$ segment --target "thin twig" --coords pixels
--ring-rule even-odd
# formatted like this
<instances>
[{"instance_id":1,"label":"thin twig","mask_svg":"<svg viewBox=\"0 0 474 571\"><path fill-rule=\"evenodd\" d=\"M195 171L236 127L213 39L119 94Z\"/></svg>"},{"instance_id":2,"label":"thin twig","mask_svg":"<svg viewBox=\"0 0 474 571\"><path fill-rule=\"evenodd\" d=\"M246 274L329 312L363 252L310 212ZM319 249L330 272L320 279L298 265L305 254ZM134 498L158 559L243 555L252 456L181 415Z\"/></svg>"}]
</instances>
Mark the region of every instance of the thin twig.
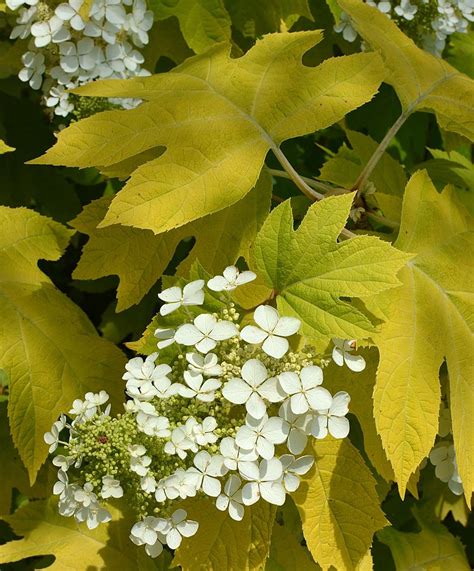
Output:
<instances>
[{"instance_id":1,"label":"thin twig","mask_svg":"<svg viewBox=\"0 0 474 571\"><path fill-rule=\"evenodd\" d=\"M377 222L391 228L397 229L401 226L398 222L391 220L390 220L381 215L368 211L366 211L366 215L370 218Z\"/></svg>"},{"instance_id":2,"label":"thin twig","mask_svg":"<svg viewBox=\"0 0 474 571\"><path fill-rule=\"evenodd\" d=\"M323 193L335 191L334 187L332 187L322 182L317 181L311 178L299 175L302 180L311 187L317 190L321 190ZM273 176L293 180L291 176L285 171L280 170L276 169L268 169L269 173Z\"/></svg>"}]
</instances>

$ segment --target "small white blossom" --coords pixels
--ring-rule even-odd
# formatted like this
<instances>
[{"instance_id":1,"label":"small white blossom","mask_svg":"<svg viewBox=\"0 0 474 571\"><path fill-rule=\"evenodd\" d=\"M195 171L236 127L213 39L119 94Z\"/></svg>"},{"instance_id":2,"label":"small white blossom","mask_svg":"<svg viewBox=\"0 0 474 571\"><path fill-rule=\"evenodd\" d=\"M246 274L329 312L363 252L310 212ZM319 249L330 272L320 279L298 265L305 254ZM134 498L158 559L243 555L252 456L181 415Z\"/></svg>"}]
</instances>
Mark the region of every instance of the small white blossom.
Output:
<instances>
[{"instance_id":1,"label":"small white blossom","mask_svg":"<svg viewBox=\"0 0 474 571\"><path fill-rule=\"evenodd\" d=\"M275 458L268 460L262 460L259 464L252 462L242 464L240 471L243 478L249 482L242 487L242 498L244 505L251 505L257 502L261 497L266 501L275 505L283 505L285 501L286 493L282 483L283 467L279 459Z\"/></svg>"},{"instance_id":2,"label":"small white blossom","mask_svg":"<svg viewBox=\"0 0 474 571\"><path fill-rule=\"evenodd\" d=\"M280 385L283 391L290 396L290 400L291 410L296 414L303 414L310 410L328 409L331 405L332 401L332 397L328 390L320 386L323 380L323 373L321 368L317 366L307 366L302 368L299 374L291 371L281 373L277 378Z\"/></svg>"},{"instance_id":3,"label":"small white blossom","mask_svg":"<svg viewBox=\"0 0 474 571\"><path fill-rule=\"evenodd\" d=\"M300 454L306 447L309 431L310 424L313 419L313 414L295 414L291 409L290 401L288 398L281 406L279 410L279 416L287 422L289 426L289 434L287 440L287 446L289 451L293 454Z\"/></svg>"},{"instance_id":4,"label":"small white blossom","mask_svg":"<svg viewBox=\"0 0 474 571\"><path fill-rule=\"evenodd\" d=\"M228 511L231 518L237 521L242 521L244 514L244 509L242 495L242 491L240 488L241 484L241 480L236 474L231 474L225 483L223 493L218 496L216 500L216 507L221 511Z\"/></svg>"},{"instance_id":5,"label":"small white blossom","mask_svg":"<svg viewBox=\"0 0 474 571\"><path fill-rule=\"evenodd\" d=\"M19 79L24 82L28 82L32 89L37 90L41 87L43 80L43 74L46 69L44 63L45 59L43 54L29 51L22 55L22 61L24 66L19 73Z\"/></svg>"},{"instance_id":6,"label":"small white blossom","mask_svg":"<svg viewBox=\"0 0 474 571\"><path fill-rule=\"evenodd\" d=\"M329 432L335 438L339 439L344 438L348 435L350 427L348 419L344 417L348 412L348 407L350 400L350 396L345 391L340 391L333 396L332 402L329 408L325 410L319 410L317 415L312 423L311 428L312 435L318 439L322 439L326 437Z\"/></svg>"},{"instance_id":7,"label":"small white blossom","mask_svg":"<svg viewBox=\"0 0 474 571\"><path fill-rule=\"evenodd\" d=\"M349 369L355 372L360 372L365 369L366 363L364 357L357 355L352 355L351 352L356 349L356 340L345 340L336 338L333 339L334 347L332 353L332 357L337 366L341 366L345 363Z\"/></svg>"},{"instance_id":8,"label":"small white blossom","mask_svg":"<svg viewBox=\"0 0 474 571\"><path fill-rule=\"evenodd\" d=\"M17 25L13 28L10 35L10 39L26 39L30 35L31 31L31 27L37 15L37 7L32 5L29 9L23 8L20 12L20 14L16 22Z\"/></svg>"},{"instance_id":9,"label":"small white blossom","mask_svg":"<svg viewBox=\"0 0 474 571\"><path fill-rule=\"evenodd\" d=\"M71 28L77 31L80 31L84 29L86 25L80 13L83 4L83 0L68 0L68 3L63 3L58 5L55 10L55 15L59 18L65 22L69 22Z\"/></svg>"},{"instance_id":10,"label":"small white blossom","mask_svg":"<svg viewBox=\"0 0 474 571\"><path fill-rule=\"evenodd\" d=\"M156 328L153 336L160 340L157 343L157 348L162 349L174 343L175 341L174 337L175 333L175 330L171 328Z\"/></svg>"},{"instance_id":11,"label":"small white blossom","mask_svg":"<svg viewBox=\"0 0 474 571\"><path fill-rule=\"evenodd\" d=\"M105 523L109 522L113 518L108 510L101 506L97 502L93 502L87 506L80 507L75 514L75 517L78 522L83 522L85 521L88 528L90 530L97 528L100 523Z\"/></svg>"},{"instance_id":12,"label":"small white blossom","mask_svg":"<svg viewBox=\"0 0 474 571\"><path fill-rule=\"evenodd\" d=\"M235 438L229 437L225 437L220 442L220 452L224 458L224 464L228 470L237 470L242 462L250 462L258 459L258 453L254 450L245 450L236 445Z\"/></svg>"},{"instance_id":13,"label":"small white blossom","mask_svg":"<svg viewBox=\"0 0 474 571\"><path fill-rule=\"evenodd\" d=\"M266 414L260 419L256 419L249 415L246 416L246 424L238 429L235 439L237 445L245 450L249 450L257 453L263 458L268 460L274 456L275 450L275 444L279 444L285 441L289 433L289 425L281 417L273 417L269 418Z\"/></svg>"},{"instance_id":14,"label":"small white blossom","mask_svg":"<svg viewBox=\"0 0 474 571\"><path fill-rule=\"evenodd\" d=\"M171 475L159 483L155 492L155 498L159 501L165 501L166 498L171 499L192 497L196 496L199 487L198 484L198 479L195 474L191 473L187 470L179 468Z\"/></svg>"},{"instance_id":15,"label":"small white blossom","mask_svg":"<svg viewBox=\"0 0 474 571\"><path fill-rule=\"evenodd\" d=\"M95 0L93 3L89 13L90 17L98 21L100 21L104 18L113 25L123 25L126 19L126 14L123 6L121 0Z\"/></svg>"},{"instance_id":16,"label":"small white blossom","mask_svg":"<svg viewBox=\"0 0 474 571\"><path fill-rule=\"evenodd\" d=\"M163 316L167 315L182 306L202 305L204 301L204 293L203 288L204 284L204 280L198 280L188 283L182 290L179 286L174 286L164 290L157 296L166 303L160 308L160 314Z\"/></svg>"},{"instance_id":17,"label":"small white blossom","mask_svg":"<svg viewBox=\"0 0 474 571\"><path fill-rule=\"evenodd\" d=\"M258 344L262 343L262 350L269 355L277 359L281 358L289 350L289 344L286 338L295 334L299 330L301 323L299 319L292 317L281 317L276 309L270 306L261 305L254 312L254 320L259 327L249 325L243 328L240 334L241 338L245 341L252 344Z\"/></svg>"},{"instance_id":18,"label":"small white blossom","mask_svg":"<svg viewBox=\"0 0 474 571\"><path fill-rule=\"evenodd\" d=\"M217 422L214 417L208 416L200 423L196 423L192 428L192 432L193 438L199 446L205 446L216 442L218 438L214 431L217 427Z\"/></svg>"},{"instance_id":19,"label":"small white blossom","mask_svg":"<svg viewBox=\"0 0 474 571\"><path fill-rule=\"evenodd\" d=\"M156 488L156 482L155 478L151 475L148 474L140 478L140 486L143 491L150 494L155 492Z\"/></svg>"},{"instance_id":20,"label":"small white blossom","mask_svg":"<svg viewBox=\"0 0 474 571\"><path fill-rule=\"evenodd\" d=\"M190 370L208 377L218 377L222 375L222 368L218 361L218 357L213 353L207 353L205 356L194 352L186 354L186 360L188 361Z\"/></svg>"},{"instance_id":21,"label":"small white blossom","mask_svg":"<svg viewBox=\"0 0 474 571\"><path fill-rule=\"evenodd\" d=\"M53 495L58 495L63 498L68 487L68 477L66 472L60 469L57 474L58 480L53 487Z\"/></svg>"},{"instance_id":22,"label":"small white blossom","mask_svg":"<svg viewBox=\"0 0 474 571\"><path fill-rule=\"evenodd\" d=\"M102 481L103 485L100 494L105 499L112 497L113 498L119 498L123 496L123 489L120 484L120 481L115 479L111 475L107 475L102 477Z\"/></svg>"},{"instance_id":23,"label":"small white blossom","mask_svg":"<svg viewBox=\"0 0 474 571\"><path fill-rule=\"evenodd\" d=\"M177 549L180 545L183 537L187 538L193 536L197 531L199 526L197 522L189 520L186 520L187 512L182 509L177 509L172 515L169 521L170 529L166 534L166 544L172 549Z\"/></svg>"},{"instance_id":24,"label":"small white blossom","mask_svg":"<svg viewBox=\"0 0 474 571\"><path fill-rule=\"evenodd\" d=\"M83 487L77 490L74 495L75 500L79 503L84 507L88 507L92 504L97 502L97 496L93 491L93 487L90 482L86 482Z\"/></svg>"},{"instance_id":25,"label":"small white blossom","mask_svg":"<svg viewBox=\"0 0 474 571\"><path fill-rule=\"evenodd\" d=\"M224 320L218 321L212 314L200 314L194 320L193 324L184 324L177 329L175 336L175 340L179 343L188 346L194 346L200 352L205 354L214 349L219 341L227 340L238 334L238 329L232 322Z\"/></svg>"},{"instance_id":26,"label":"small white blossom","mask_svg":"<svg viewBox=\"0 0 474 571\"><path fill-rule=\"evenodd\" d=\"M151 10L147 10L147 6L145 0L134 0L132 13L128 15L125 25L127 30L131 35L133 41L137 46L142 47L148 43L149 39L147 32L150 30L153 24L153 13Z\"/></svg>"},{"instance_id":27,"label":"small white blossom","mask_svg":"<svg viewBox=\"0 0 474 571\"><path fill-rule=\"evenodd\" d=\"M448 442L440 442L430 451L429 458L431 462L435 467L435 476L442 481L447 483L454 473L455 465L454 467L455 451L454 446Z\"/></svg>"},{"instance_id":28,"label":"small white blossom","mask_svg":"<svg viewBox=\"0 0 474 571\"><path fill-rule=\"evenodd\" d=\"M194 426L189 426L187 422L184 426L173 429L170 440L165 445L164 450L166 453L171 455L176 454L182 459L186 458L187 454L187 451L192 451L196 452L197 448L193 431ZM195 423L197 426L197 421L193 419Z\"/></svg>"},{"instance_id":29,"label":"small white blossom","mask_svg":"<svg viewBox=\"0 0 474 571\"><path fill-rule=\"evenodd\" d=\"M153 546L158 542L160 543L162 551L162 541L164 544L165 538L165 534L169 531L170 527L168 520L163 518L158 518L151 516L147 516L141 521L134 524L131 530L130 537L131 541L136 545L144 545Z\"/></svg>"},{"instance_id":30,"label":"small white blossom","mask_svg":"<svg viewBox=\"0 0 474 571\"><path fill-rule=\"evenodd\" d=\"M410 3L410 0L401 0L401 3L397 6L396 6L394 10L397 15L402 17L409 21L413 20L418 10L417 6Z\"/></svg>"},{"instance_id":31,"label":"small white blossom","mask_svg":"<svg viewBox=\"0 0 474 571\"><path fill-rule=\"evenodd\" d=\"M151 458L146 455L146 448L142 445L132 445L128 447L130 455L130 469L136 473L140 476L145 476L148 472L148 467L151 463Z\"/></svg>"},{"instance_id":32,"label":"small white blossom","mask_svg":"<svg viewBox=\"0 0 474 571\"><path fill-rule=\"evenodd\" d=\"M60 419L53 423L52 427L50 432L46 432L44 435L44 439L45 443L49 445L49 453L53 453L57 448L59 443L59 439L60 433L66 425L66 420L64 416L65 415L61 415Z\"/></svg>"},{"instance_id":33,"label":"small white blossom","mask_svg":"<svg viewBox=\"0 0 474 571\"><path fill-rule=\"evenodd\" d=\"M49 21L39 21L34 23L31 27L31 33L34 38L34 45L39 48L44 47L51 43L60 43L70 39L70 32L63 26L64 22L56 16L53 16Z\"/></svg>"},{"instance_id":34,"label":"small white blossom","mask_svg":"<svg viewBox=\"0 0 474 571\"><path fill-rule=\"evenodd\" d=\"M353 27L349 16L346 12L342 12L340 16L340 20L338 24L334 26L334 30L338 33L342 33L344 39L349 42L354 42L357 37L357 33Z\"/></svg>"},{"instance_id":35,"label":"small white blossom","mask_svg":"<svg viewBox=\"0 0 474 571\"><path fill-rule=\"evenodd\" d=\"M207 286L213 291L219 292L222 291L231 291L242 285L252 281L256 279L256 274L251 271L246 271L240 272L236 266L228 266L224 271L222 276L218 276L214 277L207 282Z\"/></svg>"},{"instance_id":36,"label":"small white blossom","mask_svg":"<svg viewBox=\"0 0 474 571\"><path fill-rule=\"evenodd\" d=\"M242 366L241 373L241 378L231 378L224 386L222 392L223 396L229 401L235 404L245 404L247 412L255 418L262 418L266 412L266 407L264 399L270 402L278 402L284 399L285 395L279 389L276 377L268 378L268 373L264 364L257 359L250 359Z\"/></svg>"},{"instance_id":37,"label":"small white blossom","mask_svg":"<svg viewBox=\"0 0 474 571\"><path fill-rule=\"evenodd\" d=\"M187 398L195 398L203 402L212 402L215 398L215 391L221 387L221 381L212 378L205 380L201 374L189 371L184 371L184 378L186 385L181 385L178 391L181 396Z\"/></svg>"},{"instance_id":38,"label":"small white blossom","mask_svg":"<svg viewBox=\"0 0 474 571\"><path fill-rule=\"evenodd\" d=\"M57 467L64 472L67 472L70 467L74 462L74 458L72 457L67 457L63 455L58 455L53 458L52 463Z\"/></svg>"},{"instance_id":39,"label":"small white blossom","mask_svg":"<svg viewBox=\"0 0 474 571\"><path fill-rule=\"evenodd\" d=\"M284 455L280 457L280 461L283 467L283 484L286 491L290 493L296 491L299 486L300 482L299 476L306 474L310 470L314 463L314 457L308 455L296 458L292 455Z\"/></svg>"},{"instance_id":40,"label":"small white blossom","mask_svg":"<svg viewBox=\"0 0 474 571\"><path fill-rule=\"evenodd\" d=\"M188 468L188 473L193 474L196 478L196 485L198 489L202 489L204 493L211 497L217 497L221 491L221 483L218 478L224 476L227 471L223 461L225 459L220 455L215 455L211 456L207 451L199 451L193 459L194 467Z\"/></svg>"},{"instance_id":41,"label":"small white blossom","mask_svg":"<svg viewBox=\"0 0 474 571\"><path fill-rule=\"evenodd\" d=\"M140 409L136 418L138 428L143 432L149 436L154 436L158 438L164 438L169 437L171 433L169 429L169 419L158 414L154 406L148 402L143 402L139 404Z\"/></svg>"}]
</instances>

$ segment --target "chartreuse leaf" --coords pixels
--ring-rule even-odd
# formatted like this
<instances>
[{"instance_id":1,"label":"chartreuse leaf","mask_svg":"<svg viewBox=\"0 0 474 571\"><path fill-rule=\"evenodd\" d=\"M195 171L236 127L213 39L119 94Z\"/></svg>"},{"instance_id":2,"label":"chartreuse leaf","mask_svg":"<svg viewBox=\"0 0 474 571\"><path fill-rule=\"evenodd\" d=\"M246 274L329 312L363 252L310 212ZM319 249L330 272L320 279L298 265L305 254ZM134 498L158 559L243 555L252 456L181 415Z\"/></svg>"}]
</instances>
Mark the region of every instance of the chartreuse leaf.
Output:
<instances>
[{"instance_id":1,"label":"chartreuse leaf","mask_svg":"<svg viewBox=\"0 0 474 571\"><path fill-rule=\"evenodd\" d=\"M16 150L14 148L7 145L4 141L0 139L0 154L2 154Z\"/></svg>"},{"instance_id":2,"label":"chartreuse leaf","mask_svg":"<svg viewBox=\"0 0 474 571\"><path fill-rule=\"evenodd\" d=\"M3 270L0 274L0 368L5 370L9 380L9 393L8 408L11 432L16 446L33 482L39 468L49 452L42 436L62 412L69 409L73 400L87 391L104 389L119 398L122 390L116 380L121 378L124 361L123 354L114 345L100 338L85 314L51 283L48 277L37 267L39 259L58 260L73 233L62 225L25 208L0 207L0 266Z\"/></svg>"},{"instance_id":3,"label":"chartreuse leaf","mask_svg":"<svg viewBox=\"0 0 474 571\"><path fill-rule=\"evenodd\" d=\"M82 167L95 166L109 167L125 161L134 168L129 181L113 200L101 227L118 223L151 230L156 233L167 231L232 205L245 196L256 185L266 154L271 149L280 154L279 146L284 140L319 130L343 118L347 113L371 99L385 74L378 54L359 54L326 60L315 69L302 64L302 55L322 38L320 32L310 31L267 35L241 58L230 58L228 45L221 44L198 56L189 59L170 72L149 77L91 83L77 91L82 95L125 97L132 96L144 99L145 103L133 110L104 112L75 123L60 132L56 145L34 162ZM164 145L167 151L150 161L145 153Z\"/></svg>"},{"instance_id":4,"label":"chartreuse leaf","mask_svg":"<svg viewBox=\"0 0 474 571\"><path fill-rule=\"evenodd\" d=\"M474 139L474 81L458 71L445 61L416 46L414 42L399 30L395 23L375 8L358 0L338 0L342 9L350 15L356 29L365 41L377 52L381 54L389 74L385 81L394 87L404 110L408 112L419 110L434 112L441 128Z\"/></svg>"},{"instance_id":5,"label":"chartreuse leaf","mask_svg":"<svg viewBox=\"0 0 474 571\"><path fill-rule=\"evenodd\" d=\"M450 36L448 55L447 59L455 68L472 78L474 78L474 31L471 30L466 33L456 33Z\"/></svg>"},{"instance_id":6,"label":"chartreuse leaf","mask_svg":"<svg viewBox=\"0 0 474 571\"><path fill-rule=\"evenodd\" d=\"M266 564L265 571L288 571L292 569L300 571L316 571L320 570L320 566L313 562L309 553L305 547L303 547L294 534L290 532L286 526L275 522L272 533L272 539L269 559Z\"/></svg>"},{"instance_id":7,"label":"chartreuse leaf","mask_svg":"<svg viewBox=\"0 0 474 571\"><path fill-rule=\"evenodd\" d=\"M202 498L186 501L185 507L189 519L199 520L199 530L194 536L184 541L176 551L172 565L181 566L182 571L220 571L228 569L235 569L241 571L259 571L264 569L270 548L271 537L275 516L275 507L262 501L246 509L245 516L241 522L237 522L231 519L226 512L219 512L209 500Z\"/></svg>"},{"instance_id":8,"label":"chartreuse leaf","mask_svg":"<svg viewBox=\"0 0 474 571\"><path fill-rule=\"evenodd\" d=\"M312 451L315 456L315 465L293 496L302 518L303 530L307 545L317 563L326 571L332 567L347 571L358 569L367 570L372 569L372 559L370 551L373 534L387 523L379 504L379 500L375 488L375 481L359 453L348 440L336 440L329 436L326 440L312 442Z\"/></svg>"},{"instance_id":9,"label":"chartreuse leaf","mask_svg":"<svg viewBox=\"0 0 474 571\"><path fill-rule=\"evenodd\" d=\"M401 225L396 247L417 254L400 273L402 287L380 294L369 308L374 311L377 304L385 321L375 339L381 355L374 395L375 421L386 453L393 467L400 491L403 496L408 479L431 449L437 433L440 398L439 369L445 358L448 366L450 404L457 461L468 503L472 492L473 484L474 447L472 431L467 429L474 415L472 395L474 374L470 357L473 344L472 327L472 311L473 233L468 231L468 216L458 202L453 199L453 191L447 187L441 195L437 192L426 173L420 170L410 179L405 192Z\"/></svg>"},{"instance_id":10,"label":"chartreuse leaf","mask_svg":"<svg viewBox=\"0 0 474 571\"><path fill-rule=\"evenodd\" d=\"M375 237L361 236L339 243L337 239L347 220L354 194L346 194L328 198L311 206L297 230L293 230L293 217L289 200L285 202L272 211L262 227L253 246L251 258L253 268L270 288L276 290L278 307L286 314L297 316L302 322L302 333L309 337L325 339L335 336L346 338L362 338L370 335L375 329L368 317L350 303L340 298L364 298L380 291L397 286L400 282L396 275L410 257Z\"/></svg>"},{"instance_id":11,"label":"chartreuse leaf","mask_svg":"<svg viewBox=\"0 0 474 571\"><path fill-rule=\"evenodd\" d=\"M185 238L196 237L196 242L185 261L179 266L180 273L187 272L193 260L198 259L205 269L212 273L219 273L226 265L234 263L240 256L248 257L248 250L269 210L271 195L271 178L264 170L255 188L236 204L218 212L169 232L157 235L150 231L118 225L101 228L97 226L105 215L111 199L105 198L97 200L86 206L80 215L71 223L74 228L89 235L89 241L84 248L82 256L73 274L75 279L95 279L109 275L118 275L120 280L117 295L118 301L117 310L121 311L139 302L160 277L172 258L178 244Z\"/></svg>"},{"instance_id":12,"label":"chartreuse leaf","mask_svg":"<svg viewBox=\"0 0 474 571\"><path fill-rule=\"evenodd\" d=\"M79 525L74 518L66 518L58 514L55 498L48 501L37 501L31 502L20 508L13 515L2 517L22 539L12 541L0 547L0 564L15 562L30 557L52 554L56 557L54 563L48 568L54 571L75 571L79 569L118 569L126 571L150 571L155 569L153 561L139 548L133 545L128 539L131 523L125 520L117 509L107 506L114 520L107 525L102 525L91 531L83 524Z\"/></svg>"},{"instance_id":13,"label":"chartreuse leaf","mask_svg":"<svg viewBox=\"0 0 474 571\"><path fill-rule=\"evenodd\" d=\"M389 547L392 553L397 571L404 571L418 569L425 571L437 571L444 570L469 571L470 567L468 563L460 540L455 537L440 523L423 518L420 512L415 510L414 514L421 528L421 532L415 533L401 532L392 527L386 528L376 534L378 538Z\"/></svg>"},{"instance_id":14,"label":"chartreuse leaf","mask_svg":"<svg viewBox=\"0 0 474 571\"><path fill-rule=\"evenodd\" d=\"M225 8L223 0L151 0L148 5L153 11L156 19L161 20L174 16L178 19L181 31L187 43L194 52L199 53L204 51L215 43L230 39L231 31L230 27L231 23L229 15Z\"/></svg>"},{"instance_id":15,"label":"chartreuse leaf","mask_svg":"<svg viewBox=\"0 0 474 571\"><path fill-rule=\"evenodd\" d=\"M247 0L226 0L226 6L231 16L233 25L245 36L254 38L270 32L283 31L282 29L288 29L302 16L312 20L313 18L307 0L261 0L258 2L250 2Z\"/></svg>"}]
</instances>

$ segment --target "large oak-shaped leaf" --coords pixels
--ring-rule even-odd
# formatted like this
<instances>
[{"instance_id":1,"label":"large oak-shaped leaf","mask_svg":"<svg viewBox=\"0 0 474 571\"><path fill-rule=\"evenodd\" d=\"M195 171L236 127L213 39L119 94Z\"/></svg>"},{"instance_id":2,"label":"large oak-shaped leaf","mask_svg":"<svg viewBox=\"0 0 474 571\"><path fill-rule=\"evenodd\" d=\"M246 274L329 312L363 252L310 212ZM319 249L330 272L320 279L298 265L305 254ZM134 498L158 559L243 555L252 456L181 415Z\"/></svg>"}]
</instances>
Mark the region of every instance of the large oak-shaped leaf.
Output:
<instances>
[{"instance_id":1,"label":"large oak-shaped leaf","mask_svg":"<svg viewBox=\"0 0 474 571\"><path fill-rule=\"evenodd\" d=\"M398 29L394 23L377 9L365 4L359 0L338 0L339 4L350 16L356 29L367 43L381 55L389 73L385 81L394 87L404 110L409 111L421 110L435 112L439 125L444 129L456 132L474 140L474 81L454 68L445 61L417 47L415 43Z\"/></svg>"},{"instance_id":2,"label":"large oak-shaped leaf","mask_svg":"<svg viewBox=\"0 0 474 571\"><path fill-rule=\"evenodd\" d=\"M385 322L376 340L380 353L380 361L374 395L374 409L376 425L402 494L409 478L429 452L437 434L441 392L439 380L439 369L446 358L449 376L449 392L454 440L459 471L463 482L468 503L473 489L474 442L472 424L474 416L472 350L474 346L472 308L474 298L472 285L474 233L469 231L469 219L462 206L457 203L455 194L448 188L439 195L425 172L418 172L412 177L405 191L400 231L395 247L416 255L400 273L402 287L380 294L375 301Z\"/></svg>"},{"instance_id":3,"label":"large oak-shaped leaf","mask_svg":"<svg viewBox=\"0 0 474 571\"><path fill-rule=\"evenodd\" d=\"M39 259L57 260L65 249L72 232L60 224L27 209L0 207L0 224L2 228L0 240L0 368L5 369L9 382L8 412L13 440L33 482L39 468L47 456L48 448L43 440L43 435L62 412L68 410L73 400L86 392L104 389L117 396L121 396L120 379L124 360L123 355L114 345L99 337L86 315L65 295L57 289L37 265Z\"/></svg>"},{"instance_id":4,"label":"large oak-shaped leaf","mask_svg":"<svg viewBox=\"0 0 474 571\"><path fill-rule=\"evenodd\" d=\"M277 150L282 141L324 128L343 118L347 113L371 99L381 82L384 72L378 54L360 54L329 59L314 69L302 64L302 55L322 38L320 32L269 34L241 58L231 59L228 45L219 45L205 53L190 59L169 73L125 81L113 80L86 85L77 92L83 95L142 98L146 102L134 110L105 112L75 123L60 133L56 145L35 162L82 167L101 166L109 170L115 163L126 164L132 173L130 180L114 199L101 226L118 223L163 232L222 209L240 200L256 183L266 155L270 149ZM159 155L164 146L167 151Z\"/></svg>"},{"instance_id":5,"label":"large oak-shaped leaf","mask_svg":"<svg viewBox=\"0 0 474 571\"><path fill-rule=\"evenodd\" d=\"M293 230L293 216L289 200L274 209L263 225L252 248L252 266L268 287L276 290L278 307L286 314L297 316L303 322L302 332L308 336L322 340L335 336L346 338L362 338L370 335L375 329L368 317L354 305L340 298L364 298L400 284L396 274L410 257L374 236L358 236L338 244L337 239L347 220L353 199L352 193L335 197L330 197L311 206L297 230Z\"/></svg>"}]
</instances>

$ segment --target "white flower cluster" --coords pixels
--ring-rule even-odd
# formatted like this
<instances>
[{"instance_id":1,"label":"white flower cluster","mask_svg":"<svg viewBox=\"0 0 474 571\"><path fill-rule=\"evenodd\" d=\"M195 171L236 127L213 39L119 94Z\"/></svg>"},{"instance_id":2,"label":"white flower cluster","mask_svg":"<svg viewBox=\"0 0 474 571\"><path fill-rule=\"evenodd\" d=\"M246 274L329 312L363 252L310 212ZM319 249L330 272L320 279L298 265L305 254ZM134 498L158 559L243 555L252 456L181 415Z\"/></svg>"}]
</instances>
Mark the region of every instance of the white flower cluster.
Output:
<instances>
[{"instance_id":1,"label":"white flower cluster","mask_svg":"<svg viewBox=\"0 0 474 571\"><path fill-rule=\"evenodd\" d=\"M136 545L143 545L151 557L159 556L165 545L176 550L183 537L189 537L198 531L198 522L188 521L184 509L170 510L170 503L200 494L213 499L217 509L228 512L232 519L240 521L246 508L261 499L278 506L283 505L287 493L294 492L315 461L311 454L302 455L311 436L319 440L330 434L335 438L345 438L349 432L348 412L350 396L342 391L332 395L323 385L323 369L309 359L297 362L297 354L289 354L289 339L299 331L301 323L295 317L283 316L273 307L261 304L253 313L254 324L241 325L235 310L224 309L220 313L199 313L196 307L206 303L205 281L200 279L181 287L173 286L160 293L159 297L164 303L159 311L166 323L156 331L159 350L175 351L176 357L168 362L158 362L160 354L156 352L145 358L135 357L126 364L126 392L130 399L124 407L137 430L134 443L128 445L128 469L139 481L140 491L154 497L159 509L154 512L168 517L157 517L146 514L133 526L130 538ZM99 510L94 493L87 482L71 495L65 476L66 470L61 469L56 492L61 494L60 511L65 515L75 514L93 525L107 514ZM221 275L208 280L207 287L229 303L231 290L256 278L252 271L241 272L231 265ZM352 354L356 341L335 339L332 358L339 367L346 364L351 371L362 371L366 365L363 358ZM77 415L71 428L86 421L101 422L91 418L93 405L97 414L104 399L88 394L84 402L76 400L70 414ZM102 477L101 497L106 498L122 496L122 483L109 473ZM63 423L46 436L54 451ZM179 320L168 316L178 310L183 322L174 328L166 325ZM153 461L157 443L161 443L159 467ZM160 478L166 463L173 468ZM141 434L149 444L135 443ZM319 364L324 366L328 361L319 358ZM179 412L179 407L187 412L183 417Z\"/></svg>"},{"instance_id":2,"label":"white flower cluster","mask_svg":"<svg viewBox=\"0 0 474 571\"><path fill-rule=\"evenodd\" d=\"M435 468L435 476L443 482L448 484L449 489L456 495L462 495L464 492L462 481L459 474L456 460L456 456L454 446L452 442L448 440L441 440L434 446L429 455L430 462ZM449 408L443 406L440 413L438 434L442 438L446 438L451 432L451 420Z\"/></svg>"},{"instance_id":3,"label":"white flower cluster","mask_svg":"<svg viewBox=\"0 0 474 571\"><path fill-rule=\"evenodd\" d=\"M456 32L466 33L469 28L469 23L474 21L474 0L400 0L393 2L386 0L364 0L368 4L375 7L389 18L394 18L403 29L405 23L412 23L417 24L417 19L420 18L420 32L422 47L438 56L442 54L445 47L447 38L452 34ZM351 23L349 15L343 11L339 23L333 28L336 32L341 33L346 41L353 42L357 37L357 33ZM429 26L419 15L429 14Z\"/></svg>"},{"instance_id":4,"label":"white flower cluster","mask_svg":"<svg viewBox=\"0 0 474 571\"><path fill-rule=\"evenodd\" d=\"M141 67L145 59L138 49L144 47L149 42L148 33L153 24L153 14L147 7L145 0L93 0L90 4L84 0L71 0L60 4L53 10L43 0L5 0L10 10L18 10L18 18L9 38L30 39L27 52L22 55L23 68L19 71L19 78L36 90L42 89L46 105L54 110L55 115L66 116L75 109L67 91L96 79L127 78L150 74ZM135 106L138 101L130 99L110 100L126 108Z\"/></svg>"}]
</instances>

